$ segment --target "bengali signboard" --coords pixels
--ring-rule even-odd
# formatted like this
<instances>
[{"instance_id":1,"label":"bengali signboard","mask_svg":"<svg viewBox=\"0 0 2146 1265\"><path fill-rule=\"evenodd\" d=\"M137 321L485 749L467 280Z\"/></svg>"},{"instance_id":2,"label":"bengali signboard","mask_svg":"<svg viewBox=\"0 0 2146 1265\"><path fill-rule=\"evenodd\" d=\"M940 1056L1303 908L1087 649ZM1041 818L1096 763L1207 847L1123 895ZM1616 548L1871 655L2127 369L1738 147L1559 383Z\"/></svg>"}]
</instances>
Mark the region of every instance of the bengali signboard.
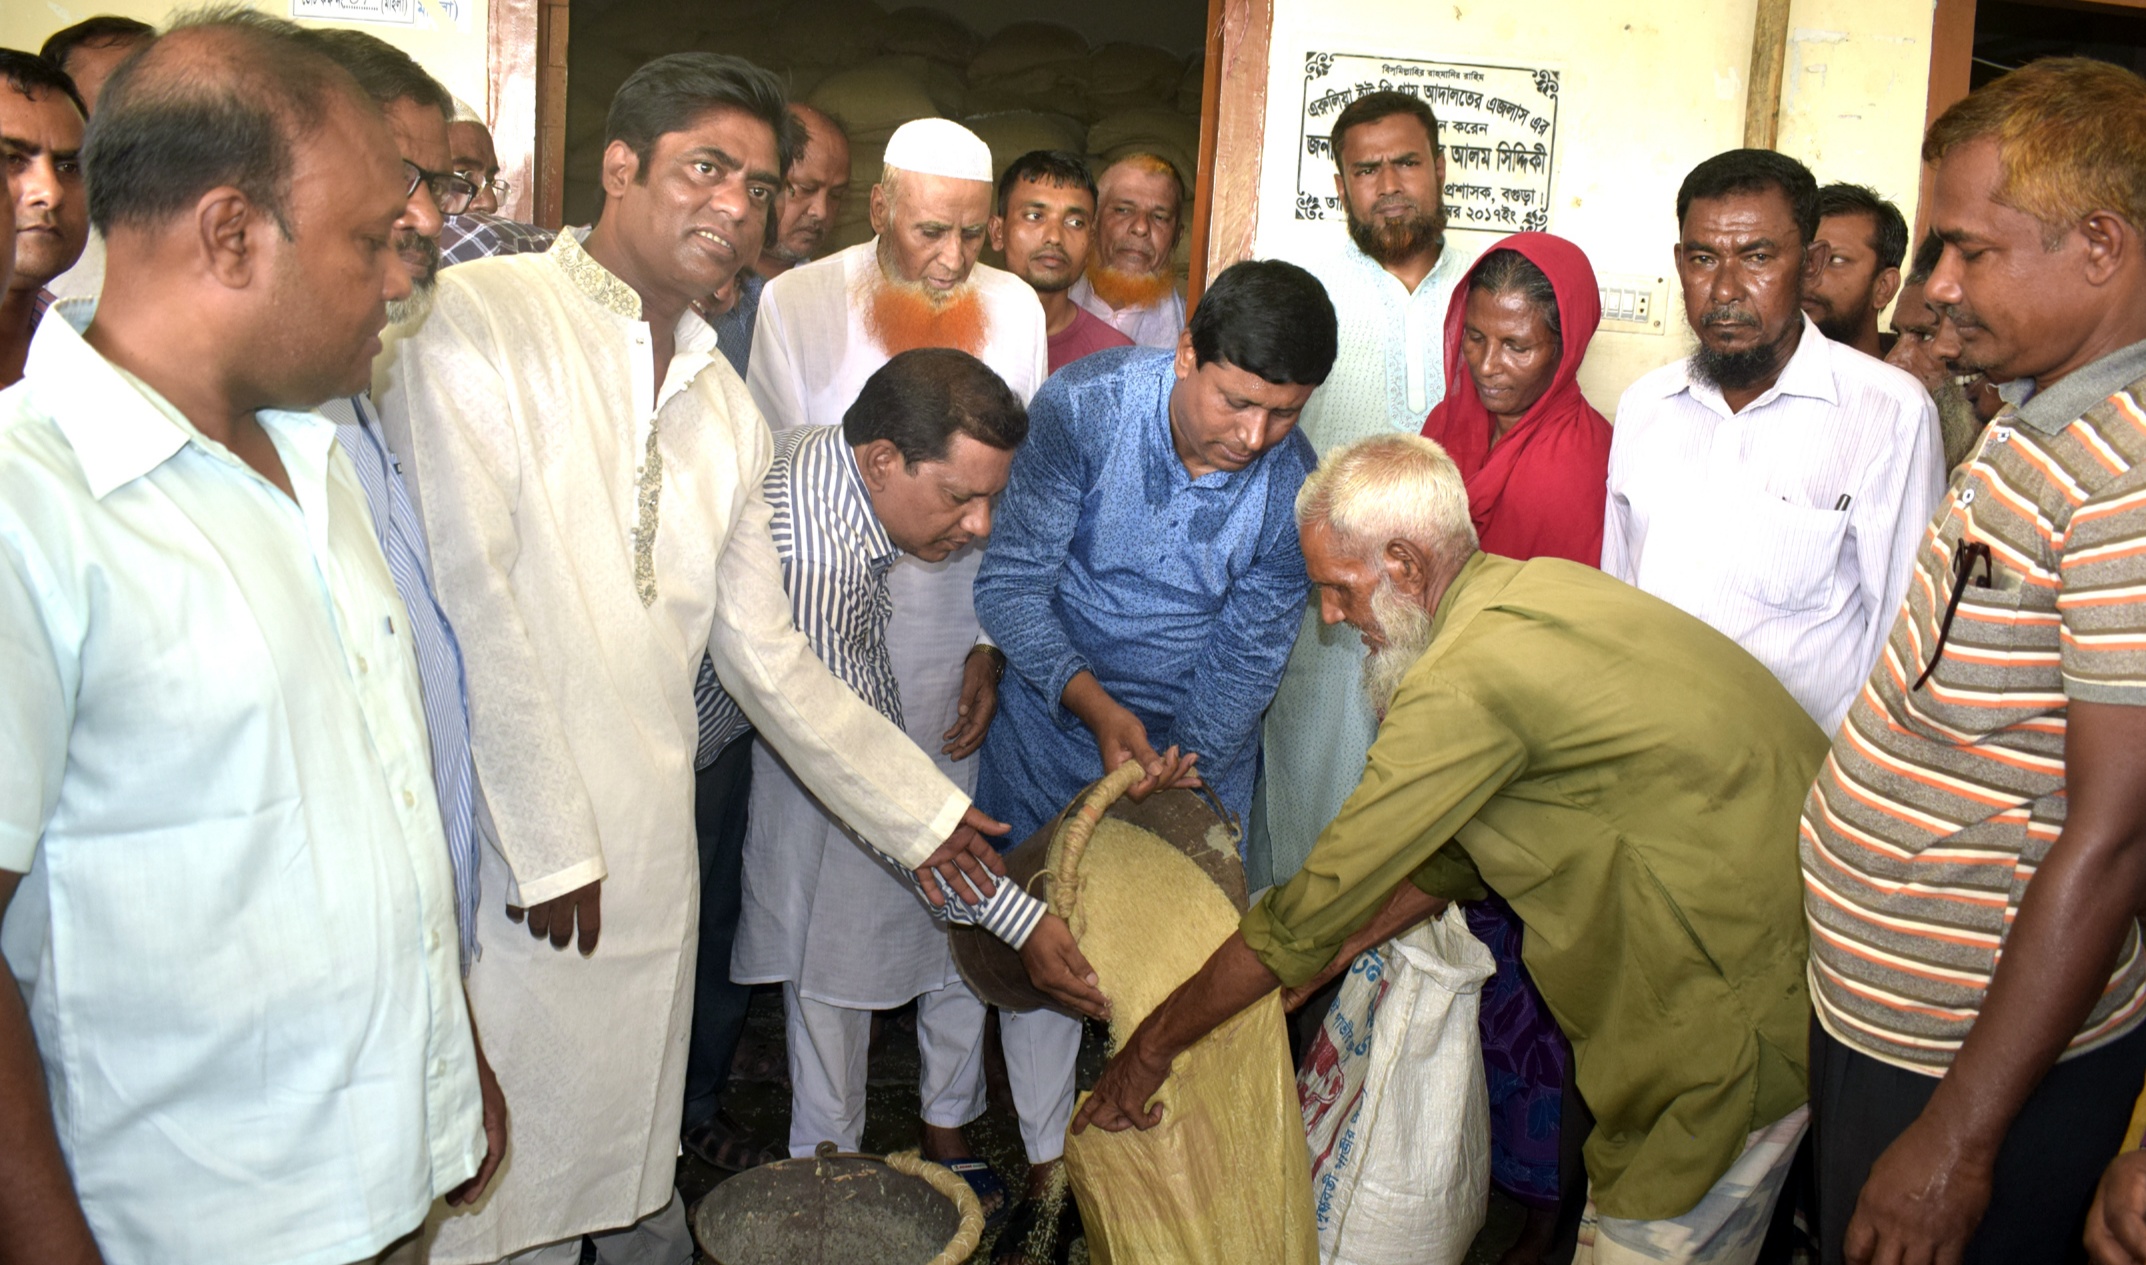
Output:
<instances>
[{"instance_id":1,"label":"bengali signboard","mask_svg":"<svg viewBox=\"0 0 2146 1265\"><path fill-rule=\"evenodd\" d=\"M1295 217L1300 220L1345 220L1344 210L1334 190L1335 164L1329 135L1334 120L1348 103L1373 91L1394 90L1428 101L1439 121L1446 160L1444 195L1449 229L1499 234L1549 228L1550 187L1555 166L1559 77L1558 70L1313 51L1305 58Z\"/></svg>"},{"instance_id":2,"label":"bengali signboard","mask_svg":"<svg viewBox=\"0 0 2146 1265\"><path fill-rule=\"evenodd\" d=\"M290 0L290 14L293 18L306 19L381 23L399 25L414 25L417 17L417 0Z\"/></svg>"}]
</instances>

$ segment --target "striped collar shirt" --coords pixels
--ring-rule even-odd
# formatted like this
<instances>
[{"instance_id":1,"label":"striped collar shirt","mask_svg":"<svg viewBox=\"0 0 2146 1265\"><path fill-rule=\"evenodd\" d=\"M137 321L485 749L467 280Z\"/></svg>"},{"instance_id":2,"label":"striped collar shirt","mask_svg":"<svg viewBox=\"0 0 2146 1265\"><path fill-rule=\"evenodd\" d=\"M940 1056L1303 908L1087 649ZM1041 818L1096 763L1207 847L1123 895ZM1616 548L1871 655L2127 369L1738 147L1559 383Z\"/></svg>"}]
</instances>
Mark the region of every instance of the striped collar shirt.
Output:
<instances>
[{"instance_id":1,"label":"striped collar shirt","mask_svg":"<svg viewBox=\"0 0 2146 1265\"><path fill-rule=\"evenodd\" d=\"M319 411L337 424L337 440L355 469L389 572L406 607L432 756L432 774L453 871L462 968L466 973L477 954L478 857L474 825L475 791L469 732L467 689L460 648L448 619L437 601L421 523L410 500L398 463L384 444L369 397L360 395L323 404Z\"/></svg>"},{"instance_id":2,"label":"striped collar shirt","mask_svg":"<svg viewBox=\"0 0 2146 1265\"><path fill-rule=\"evenodd\" d=\"M520 222L494 214L472 211L459 215L445 217L439 243L442 265L454 265L505 254L538 253L549 250L557 236L556 231Z\"/></svg>"},{"instance_id":3,"label":"striped collar shirt","mask_svg":"<svg viewBox=\"0 0 2146 1265\"><path fill-rule=\"evenodd\" d=\"M1881 1061L1940 1076L1977 1018L2005 939L2030 883L2067 820L2065 742L2068 701L2146 705L2146 341L2078 371L1993 419L1920 545L1904 607L1803 808L1801 839L1812 995L1819 1019L1838 1040ZM2146 961L2134 926L2114 964L2109 982L2069 1046L2074 1055L2127 1035L2146 1015ZM1959 601L1948 635L1939 631L1956 589ZM1920 689L1913 684L1934 658L1937 665Z\"/></svg>"},{"instance_id":4,"label":"striped collar shirt","mask_svg":"<svg viewBox=\"0 0 2146 1265\"><path fill-rule=\"evenodd\" d=\"M1619 402L1609 465L1602 569L1705 620L1764 663L1828 734L1836 730L1876 660L1908 582L1917 544L1945 482L1936 408L1919 383L1901 370L1826 339L1806 317L1797 349L1773 386L1739 411L1731 411L1719 391L1693 377L1688 359L1663 367L1634 382Z\"/></svg>"},{"instance_id":5,"label":"striped collar shirt","mask_svg":"<svg viewBox=\"0 0 2146 1265\"><path fill-rule=\"evenodd\" d=\"M885 632L894 606L887 576L901 554L874 512L852 450L839 426L804 426L782 435L762 488L772 511L770 531L779 556L795 622L828 669L897 727L903 724L900 695ZM949 921L980 926L1018 948L1045 911L1042 903L1012 883L1001 883L983 905L971 906L950 898L944 908ZM896 862L893 867L916 883L914 872Z\"/></svg>"}]
</instances>

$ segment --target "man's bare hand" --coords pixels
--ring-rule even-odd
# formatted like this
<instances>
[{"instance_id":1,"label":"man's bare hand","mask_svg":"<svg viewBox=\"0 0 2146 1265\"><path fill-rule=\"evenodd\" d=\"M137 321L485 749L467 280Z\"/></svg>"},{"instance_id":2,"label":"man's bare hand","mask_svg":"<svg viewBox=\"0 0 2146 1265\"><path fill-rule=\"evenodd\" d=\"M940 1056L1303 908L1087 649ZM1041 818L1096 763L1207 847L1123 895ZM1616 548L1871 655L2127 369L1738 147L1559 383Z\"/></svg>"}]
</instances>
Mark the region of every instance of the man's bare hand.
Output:
<instances>
[{"instance_id":1,"label":"man's bare hand","mask_svg":"<svg viewBox=\"0 0 2146 1265\"><path fill-rule=\"evenodd\" d=\"M1130 759L1135 762L1149 775L1127 792L1137 802L1159 789L1171 787L1194 788L1202 784L1195 767L1197 753L1180 754L1175 746L1161 755L1154 751L1142 722L1128 709L1116 702L1089 671L1077 672L1064 688L1060 702L1083 722L1096 740L1104 774L1108 774Z\"/></svg>"},{"instance_id":2,"label":"man's bare hand","mask_svg":"<svg viewBox=\"0 0 2146 1265\"><path fill-rule=\"evenodd\" d=\"M1931 1262L1935 1265L1958 1265L1988 1206L1993 1180L1993 1161L1964 1153L1926 1113L1912 1124L1881 1154L1864 1186L1845 1236L1845 1254L1852 1265L1893 1265L1897 1262Z\"/></svg>"},{"instance_id":3,"label":"man's bare hand","mask_svg":"<svg viewBox=\"0 0 2146 1265\"><path fill-rule=\"evenodd\" d=\"M512 922L525 922L533 938L549 938L554 948L563 949L579 935L578 951L585 957L593 953L601 931L600 886L600 880L524 910L510 904L505 911Z\"/></svg>"},{"instance_id":4,"label":"man's bare hand","mask_svg":"<svg viewBox=\"0 0 2146 1265\"><path fill-rule=\"evenodd\" d=\"M953 833L915 872L927 901L935 907L943 907L946 898L934 876L944 881L957 897L970 904L981 904L996 891L996 878L1005 875L1004 861L986 836L1005 836L1011 827L993 819L971 804Z\"/></svg>"},{"instance_id":5,"label":"man's bare hand","mask_svg":"<svg viewBox=\"0 0 2146 1265\"><path fill-rule=\"evenodd\" d=\"M979 749L997 708L999 675L997 652L980 645L971 650L965 663L956 721L942 736L947 741L941 750L955 760L964 759Z\"/></svg>"},{"instance_id":6,"label":"man's bare hand","mask_svg":"<svg viewBox=\"0 0 2146 1265\"><path fill-rule=\"evenodd\" d=\"M1163 1111L1159 1104L1149 1105L1169 1075L1171 1059L1156 1059L1146 1054L1138 1033L1106 1066L1094 1090L1082 1104L1071 1125L1071 1132L1078 1134L1091 1124L1110 1132L1121 1132L1129 1128L1152 1129L1162 1121Z\"/></svg>"},{"instance_id":7,"label":"man's bare hand","mask_svg":"<svg viewBox=\"0 0 2146 1265\"><path fill-rule=\"evenodd\" d=\"M1448 901L1425 894L1411 882L1403 879L1394 889L1369 922L1345 942L1325 968L1302 985L1281 991L1285 1012L1294 1013L1313 994L1351 967L1362 954L1409 930L1426 919L1443 914Z\"/></svg>"},{"instance_id":8,"label":"man's bare hand","mask_svg":"<svg viewBox=\"0 0 2146 1265\"><path fill-rule=\"evenodd\" d=\"M1046 914L1031 932L1020 953L1031 982L1040 990L1062 1005L1106 1022L1110 1014L1109 1002L1100 989L1097 974L1081 952L1065 922L1056 915Z\"/></svg>"},{"instance_id":9,"label":"man's bare hand","mask_svg":"<svg viewBox=\"0 0 2146 1265\"><path fill-rule=\"evenodd\" d=\"M446 1196L449 1206L459 1207L471 1205L481 1198L503 1159L508 1127L506 1102L495 1075L476 1038L473 1022L472 1029L480 1091L483 1127L487 1149L476 1173Z\"/></svg>"},{"instance_id":10,"label":"man's bare hand","mask_svg":"<svg viewBox=\"0 0 2146 1265\"><path fill-rule=\"evenodd\" d=\"M2118 1156L2103 1174L2086 1226L2085 1243L2094 1265L2141 1265L2146 1262L2146 1150L2133 1149Z\"/></svg>"}]
</instances>

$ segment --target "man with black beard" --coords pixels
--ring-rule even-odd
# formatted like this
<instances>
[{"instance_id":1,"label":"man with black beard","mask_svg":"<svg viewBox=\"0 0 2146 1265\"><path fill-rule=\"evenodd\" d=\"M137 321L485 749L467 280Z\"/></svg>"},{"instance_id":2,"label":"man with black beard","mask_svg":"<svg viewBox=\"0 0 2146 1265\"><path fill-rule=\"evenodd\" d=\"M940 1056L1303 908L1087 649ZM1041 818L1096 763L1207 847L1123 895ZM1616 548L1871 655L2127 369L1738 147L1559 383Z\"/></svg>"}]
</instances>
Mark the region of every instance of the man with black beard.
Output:
<instances>
[{"instance_id":1,"label":"man with black beard","mask_svg":"<svg viewBox=\"0 0 2146 1265\"><path fill-rule=\"evenodd\" d=\"M1328 379L1306 407L1299 426L1321 456L1355 440L1391 433L1416 434L1444 394L1443 331L1451 295L1473 260L1466 252L1446 248L1439 124L1426 101L1390 90L1362 95L1336 116L1329 140L1337 164L1336 189L1346 213L1347 237L1317 258L1298 260L1323 283L1338 315L1341 349ZM1254 798L1247 867L1254 890L1293 875L1361 776L1377 723L1358 689L1364 651L1357 637L1321 623L1316 603L1309 601L1291 659L1264 726L1265 773Z\"/></svg>"},{"instance_id":2,"label":"man with black beard","mask_svg":"<svg viewBox=\"0 0 2146 1265\"><path fill-rule=\"evenodd\" d=\"M1819 236L1827 246L1819 273L1804 292L1803 307L1827 338L1881 359L1888 348L1877 319L1900 290L1909 239L1909 229L1899 209L1866 186L1838 182L1818 190Z\"/></svg>"},{"instance_id":3,"label":"man with black beard","mask_svg":"<svg viewBox=\"0 0 2146 1265\"><path fill-rule=\"evenodd\" d=\"M1687 176L1677 196L1680 239L1673 252L1697 348L1691 356L1639 378L1621 398L1610 459L1602 568L1708 621L1765 664L1827 733L1836 730L1882 650L1944 475L1936 409L1921 385L1903 371L1826 340L1799 303L1825 262L1815 180L1799 162L1771 151L1740 148L1706 159Z\"/></svg>"}]
</instances>

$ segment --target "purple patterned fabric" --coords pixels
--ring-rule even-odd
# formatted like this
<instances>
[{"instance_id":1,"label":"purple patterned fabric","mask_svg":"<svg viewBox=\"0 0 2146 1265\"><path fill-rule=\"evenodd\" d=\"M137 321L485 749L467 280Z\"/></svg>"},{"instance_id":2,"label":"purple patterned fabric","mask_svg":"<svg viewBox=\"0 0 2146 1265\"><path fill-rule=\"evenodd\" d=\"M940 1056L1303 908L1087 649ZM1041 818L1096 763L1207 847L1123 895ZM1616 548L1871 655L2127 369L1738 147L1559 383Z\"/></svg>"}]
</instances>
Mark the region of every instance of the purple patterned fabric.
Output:
<instances>
[{"instance_id":1,"label":"purple patterned fabric","mask_svg":"<svg viewBox=\"0 0 2146 1265\"><path fill-rule=\"evenodd\" d=\"M1469 928L1491 951L1497 963L1496 974L1482 987L1479 1021L1491 1116L1492 1183L1515 1199L1536 1206L1555 1207L1559 1199L1559 1159L1563 1085L1571 1056L1569 1045L1520 961L1523 925L1504 900L1494 896L1464 906Z\"/></svg>"}]
</instances>

